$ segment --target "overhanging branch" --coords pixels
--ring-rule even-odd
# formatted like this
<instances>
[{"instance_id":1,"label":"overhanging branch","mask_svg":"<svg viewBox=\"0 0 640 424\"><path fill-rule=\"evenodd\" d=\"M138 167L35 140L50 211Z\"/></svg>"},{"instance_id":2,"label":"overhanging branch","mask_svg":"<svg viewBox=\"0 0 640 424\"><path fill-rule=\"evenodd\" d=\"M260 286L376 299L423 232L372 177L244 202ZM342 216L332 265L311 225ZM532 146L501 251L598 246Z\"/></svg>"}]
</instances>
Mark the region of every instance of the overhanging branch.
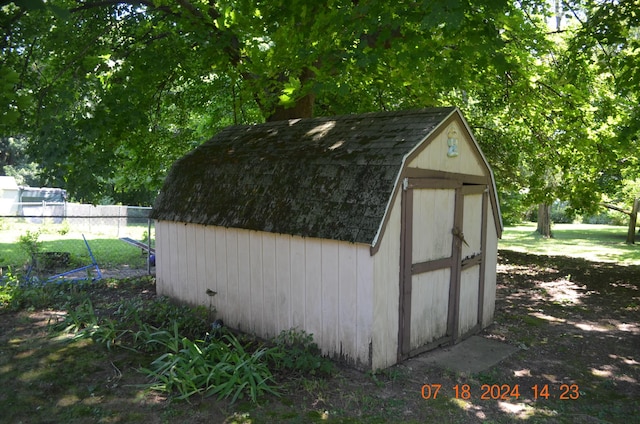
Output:
<instances>
[{"instance_id":1,"label":"overhanging branch","mask_svg":"<svg viewBox=\"0 0 640 424\"><path fill-rule=\"evenodd\" d=\"M627 211L621 208L614 205L605 203L601 203L600 205L609 209L615 210L617 211L625 214L631 216L632 212L631 211Z\"/></svg>"}]
</instances>

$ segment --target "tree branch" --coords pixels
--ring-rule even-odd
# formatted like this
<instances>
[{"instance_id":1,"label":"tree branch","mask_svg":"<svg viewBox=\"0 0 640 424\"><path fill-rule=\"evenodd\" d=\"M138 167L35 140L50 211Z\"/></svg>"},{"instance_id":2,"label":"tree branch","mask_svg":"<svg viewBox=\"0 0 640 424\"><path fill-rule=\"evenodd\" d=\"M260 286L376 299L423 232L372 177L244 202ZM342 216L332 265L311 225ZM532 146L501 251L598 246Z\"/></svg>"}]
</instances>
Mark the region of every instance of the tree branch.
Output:
<instances>
[{"instance_id":1,"label":"tree branch","mask_svg":"<svg viewBox=\"0 0 640 424\"><path fill-rule=\"evenodd\" d=\"M627 215L631 216L632 212L631 211L627 211L621 208L614 205L605 203L601 203L600 205L606 208L618 211Z\"/></svg>"}]
</instances>

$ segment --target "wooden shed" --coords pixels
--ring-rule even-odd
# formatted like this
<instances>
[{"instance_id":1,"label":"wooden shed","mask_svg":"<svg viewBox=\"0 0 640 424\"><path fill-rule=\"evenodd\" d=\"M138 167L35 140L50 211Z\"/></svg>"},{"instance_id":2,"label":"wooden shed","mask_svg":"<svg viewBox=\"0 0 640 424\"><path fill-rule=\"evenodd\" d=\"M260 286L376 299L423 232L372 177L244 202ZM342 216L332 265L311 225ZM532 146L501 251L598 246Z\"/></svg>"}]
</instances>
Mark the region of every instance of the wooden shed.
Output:
<instances>
[{"instance_id":1,"label":"wooden shed","mask_svg":"<svg viewBox=\"0 0 640 424\"><path fill-rule=\"evenodd\" d=\"M490 324L494 315L497 249L502 226L492 171L458 108L435 108L422 110L294 120L227 128L173 164L151 214L156 221L157 292L196 305L214 306L227 326L266 338L274 336L293 327L311 333L324 353L365 369L386 368L408 357L443 344L454 343ZM207 289L218 293L211 298Z\"/></svg>"}]
</instances>

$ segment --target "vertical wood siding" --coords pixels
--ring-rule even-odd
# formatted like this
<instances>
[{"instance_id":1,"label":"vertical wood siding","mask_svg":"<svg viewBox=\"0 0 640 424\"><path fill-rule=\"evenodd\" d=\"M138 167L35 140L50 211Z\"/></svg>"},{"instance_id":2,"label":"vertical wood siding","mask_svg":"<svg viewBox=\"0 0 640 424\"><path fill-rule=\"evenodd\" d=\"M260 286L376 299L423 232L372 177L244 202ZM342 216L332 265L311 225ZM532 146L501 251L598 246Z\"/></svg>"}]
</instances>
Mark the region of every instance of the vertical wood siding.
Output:
<instances>
[{"instance_id":1,"label":"vertical wood siding","mask_svg":"<svg viewBox=\"0 0 640 424\"><path fill-rule=\"evenodd\" d=\"M496 232L493 230L495 227L494 215L491 209L491 204L489 204L487 218L487 239L486 237L485 276L484 301L482 323L483 327L490 325L493 320L495 310L496 290L496 278L497 250L498 240Z\"/></svg>"},{"instance_id":2,"label":"vertical wood siding","mask_svg":"<svg viewBox=\"0 0 640 424\"><path fill-rule=\"evenodd\" d=\"M374 260L370 255L370 247L365 245L243 230L159 221L157 225L157 284L159 294L169 295L191 304L216 307L217 318L222 318L228 326L266 338L274 337L284 330L295 328L311 333L323 352L361 366L370 367L369 347L372 336L374 308L373 304ZM396 318L393 333L397 333L397 296L392 315ZM207 288L218 293L213 297L206 294ZM397 287L397 273L393 280Z\"/></svg>"},{"instance_id":3,"label":"vertical wood siding","mask_svg":"<svg viewBox=\"0 0 640 424\"><path fill-rule=\"evenodd\" d=\"M447 332L449 298L451 281L451 268L446 268L412 276L411 311L411 321L410 350L417 349L435 340L445 336Z\"/></svg>"},{"instance_id":4,"label":"vertical wood siding","mask_svg":"<svg viewBox=\"0 0 640 424\"><path fill-rule=\"evenodd\" d=\"M398 357L398 350L400 270L401 196L398 194L389 214L384 236L381 241L379 249L374 257L374 297L373 314L374 320L372 346L372 369L385 368L397 363Z\"/></svg>"},{"instance_id":5,"label":"vertical wood siding","mask_svg":"<svg viewBox=\"0 0 640 424\"><path fill-rule=\"evenodd\" d=\"M460 293L458 333L457 336L462 337L478 323L479 285L480 265L475 265L461 271L460 282Z\"/></svg>"},{"instance_id":6,"label":"vertical wood siding","mask_svg":"<svg viewBox=\"0 0 640 424\"><path fill-rule=\"evenodd\" d=\"M452 249L452 240L451 230L454 225L455 190L445 189L414 189L413 194L413 216L412 263L418 263L443 258L450 257Z\"/></svg>"},{"instance_id":7,"label":"vertical wood siding","mask_svg":"<svg viewBox=\"0 0 640 424\"><path fill-rule=\"evenodd\" d=\"M482 235L483 215L482 209L483 203L483 194L468 194L464 196L463 225L462 229L466 243L462 243L462 259L467 258L479 253L483 250L481 240Z\"/></svg>"}]
</instances>

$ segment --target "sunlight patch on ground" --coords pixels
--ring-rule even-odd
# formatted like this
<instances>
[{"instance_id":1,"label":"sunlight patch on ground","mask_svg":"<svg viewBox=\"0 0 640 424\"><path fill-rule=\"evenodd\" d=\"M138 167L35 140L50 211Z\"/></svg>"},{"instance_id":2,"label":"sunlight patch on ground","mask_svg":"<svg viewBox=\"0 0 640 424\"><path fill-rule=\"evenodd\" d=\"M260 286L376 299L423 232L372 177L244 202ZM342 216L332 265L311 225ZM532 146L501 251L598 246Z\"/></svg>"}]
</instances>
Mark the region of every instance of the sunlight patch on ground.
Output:
<instances>
[{"instance_id":1,"label":"sunlight patch on ground","mask_svg":"<svg viewBox=\"0 0 640 424\"><path fill-rule=\"evenodd\" d=\"M83 399L81 403L84 405L92 406L101 404L104 401L103 396L94 396L93 393L88 397Z\"/></svg>"},{"instance_id":2,"label":"sunlight patch on ground","mask_svg":"<svg viewBox=\"0 0 640 424\"><path fill-rule=\"evenodd\" d=\"M585 294L580 286L566 279L561 279L556 281L544 282L540 282L538 285L546 291L551 301L562 304L566 304L568 303L576 305L581 303L581 299Z\"/></svg>"},{"instance_id":3,"label":"sunlight patch on ground","mask_svg":"<svg viewBox=\"0 0 640 424\"><path fill-rule=\"evenodd\" d=\"M517 377L531 377L531 371L528 369L523 369L521 370L514 370L514 376Z\"/></svg>"},{"instance_id":4,"label":"sunlight patch on ground","mask_svg":"<svg viewBox=\"0 0 640 424\"><path fill-rule=\"evenodd\" d=\"M21 359L25 359L32 356L36 353L36 350L34 349L29 349L31 350L26 350L18 353L14 355L14 359L18 359L17 360Z\"/></svg>"},{"instance_id":5,"label":"sunlight patch on ground","mask_svg":"<svg viewBox=\"0 0 640 424\"><path fill-rule=\"evenodd\" d=\"M463 399L457 398L453 398L449 400L453 404L463 410L471 412L479 419L484 420L487 418L486 414L480 406L475 405L471 402Z\"/></svg>"},{"instance_id":6,"label":"sunlight patch on ground","mask_svg":"<svg viewBox=\"0 0 640 424\"><path fill-rule=\"evenodd\" d=\"M78 396L74 395L66 395L68 396L64 396L58 400L56 404L57 404L58 407L66 407L71 406L78 403L80 400Z\"/></svg>"},{"instance_id":7,"label":"sunlight patch on ground","mask_svg":"<svg viewBox=\"0 0 640 424\"><path fill-rule=\"evenodd\" d=\"M619 360L625 364L628 365L640 365L640 363L634 359L632 358L628 358L620 356L614 354L610 354L609 356L611 359L615 359Z\"/></svg>"},{"instance_id":8,"label":"sunlight patch on ground","mask_svg":"<svg viewBox=\"0 0 640 424\"><path fill-rule=\"evenodd\" d=\"M591 372L594 376L604 378L610 378L614 376L614 371L611 366L607 365L606 365L602 367L604 368L603 369L591 368Z\"/></svg>"},{"instance_id":9,"label":"sunlight patch on ground","mask_svg":"<svg viewBox=\"0 0 640 424\"><path fill-rule=\"evenodd\" d=\"M600 332L608 332L612 330L611 328L605 327L593 322L574 322L573 325L581 330L591 332L591 331Z\"/></svg>"},{"instance_id":10,"label":"sunlight patch on ground","mask_svg":"<svg viewBox=\"0 0 640 424\"><path fill-rule=\"evenodd\" d=\"M633 334L634 335L640 335L640 328L637 323L619 323L618 322L617 327L619 331L629 332Z\"/></svg>"},{"instance_id":11,"label":"sunlight patch on ground","mask_svg":"<svg viewBox=\"0 0 640 424\"><path fill-rule=\"evenodd\" d=\"M27 383L36 381L42 378L45 373L45 369L34 369L25 372L21 374L18 378L20 381Z\"/></svg>"},{"instance_id":12,"label":"sunlight patch on ground","mask_svg":"<svg viewBox=\"0 0 640 424\"><path fill-rule=\"evenodd\" d=\"M588 321L577 322L575 321L568 321L568 323L583 331L592 332L603 332L619 331L633 334L634 335L640 335L640 326L636 323L626 323L615 320L608 320L608 323L603 323Z\"/></svg>"},{"instance_id":13,"label":"sunlight patch on ground","mask_svg":"<svg viewBox=\"0 0 640 424\"><path fill-rule=\"evenodd\" d=\"M498 401L498 406L500 410L518 419L525 420L531 418L537 412L536 409L530 406L523 403L510 403L502 401Z\"/></svg>"},{"instance_id":14,"label":"sunlight patch on ground","mask_svg":"<svg viewBox=\"0 0 640 424\"><path fill-rule=\"evenodd\" d=\"M612 365L604 365L599 368L591 368L590 370L593 375L600 378L634 384L638 384L636 379L625 374L619 375L620 370L616 366Z\"/></svg>"},{"instance_id":15,"label":"sunlight patch on ground","mask_svg":"<svg viewBox=\"0 0 640 424\"><path fill-rule=\"evenodd\" d=\"M528 314L537 318L551 322L565 323L566 321L567 320L558 318L538 312Z\"/></svg>"}]
</instances>

